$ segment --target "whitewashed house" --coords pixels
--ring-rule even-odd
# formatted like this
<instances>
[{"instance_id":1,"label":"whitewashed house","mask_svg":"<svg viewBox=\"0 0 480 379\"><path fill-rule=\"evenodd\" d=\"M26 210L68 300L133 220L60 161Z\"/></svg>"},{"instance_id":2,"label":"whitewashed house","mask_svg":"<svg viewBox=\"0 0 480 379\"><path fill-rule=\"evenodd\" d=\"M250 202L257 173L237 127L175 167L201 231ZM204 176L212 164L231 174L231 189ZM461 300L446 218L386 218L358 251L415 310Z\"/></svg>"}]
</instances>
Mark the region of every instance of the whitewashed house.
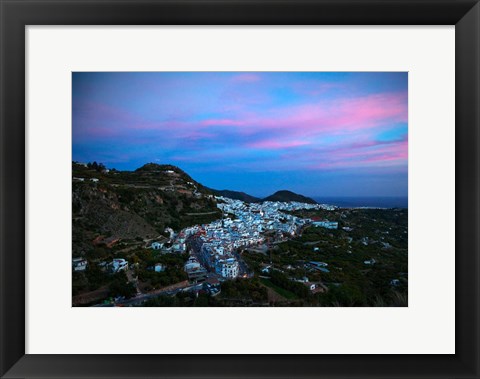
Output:
<instances>
[{"instance_id":1,"label":"whitewashed house","mask_svg":"<svg viewBox=\"0 0 480 379\"><path fill-rule=\"evenodd\" d=\"M217 261L216 262L216 272L222 276L222 277L230 279L233 279L237 277L239 273L239 266L238 261L234 258L229 258L225 259L221 259Z\"/></svg>"},{"instance_id":2,"label":"whitewashed house","mask_svg":"<svg viewBox=\"0 0 480 379\"><path fill-rule=\"evenodd\" d=\"M77 272L81 271L85 271L88 265L88 263L86 259L82 258L74 258L72 261L72 265L73 271L77 271Z\"/></svg>"},{"instance_id":3,"label":"whitewashed house","mask_svg":"<svg viewBox=\"0 0 480 379\"><path fill-rule=\"evenodd\" d=\"M158 242L153 242L151 245L151 249L158 250L160 250L163 246L163 244Z\"/></svg>"},{"instance_id":4,"label":"whitewashed house","mask_svg":"<svg viewBox=\"0 0 480 379\"><path fill-rule=\"evenodd\" d=\"M314 223L313 221L313 226L318 227L323 227L329 229L338 229L338 222L330 221L315 221Z\"/></svg>"},{"instance_id":5,"label":"whitewashed house","mask_svg":"<svg viewBox=\"0 0 480 379\"><path fill-rule=\"evenodd\" d=\"M112 264L112 270L114 273L128 270L128 261L122 258L116 258L118 259L113 259Z\"/></svg>"},{"instance_id":6,"label":"whitewashed house","mask_svg":"<svg viewBox=\"0 0 480 379\"><path fill-rule=\"evenodd\" d=\"M166 266L161 263L156 263L154 267L154 271L157 272L161 272L165 271L166 267Z\"/></svg>"}]
</instances>

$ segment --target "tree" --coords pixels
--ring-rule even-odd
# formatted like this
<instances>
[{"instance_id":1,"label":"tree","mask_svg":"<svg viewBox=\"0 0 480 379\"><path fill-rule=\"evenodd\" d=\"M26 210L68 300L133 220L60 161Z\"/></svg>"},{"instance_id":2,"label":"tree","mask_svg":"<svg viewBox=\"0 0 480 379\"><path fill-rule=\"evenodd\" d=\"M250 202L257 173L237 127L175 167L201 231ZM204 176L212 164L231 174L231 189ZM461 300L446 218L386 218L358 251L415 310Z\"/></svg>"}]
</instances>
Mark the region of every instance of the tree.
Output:
<instances>
[{"instance_id":1,"label":"tree","mask_svg":"<svg viewBox=\"0 0 480 379\"><path fill-rule=\"evenodd\" d=\"M195 300L194 305L196 307L206 307L209 305L208 296L205 294L199 294L198 298Z\"/></svg>"},{"instance_id":2,"label":"tree","mask_svg":"<svg viewBox=\"0 0 480 379\"><path fill-rule=\"evenodd\" d=\"M136 294L136 289L133 284L128 282L126 275L123 271L119 273L115 274L113 278L114 278L113 282L109 286L110 296L123 296L129 298Z\"/></svg>"}]
</instances>

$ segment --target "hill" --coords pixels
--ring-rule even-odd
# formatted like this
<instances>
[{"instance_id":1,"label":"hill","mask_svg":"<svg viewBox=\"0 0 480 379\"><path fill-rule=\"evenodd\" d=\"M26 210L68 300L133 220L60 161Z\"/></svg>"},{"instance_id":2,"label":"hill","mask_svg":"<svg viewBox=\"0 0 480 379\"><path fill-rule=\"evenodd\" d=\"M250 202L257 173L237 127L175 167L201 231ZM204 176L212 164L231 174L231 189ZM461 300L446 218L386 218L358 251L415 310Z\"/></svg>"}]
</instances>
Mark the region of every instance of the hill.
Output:
<instances>
[{"instance_id":1,"label":"hill","mask_svg":"<svg viewBox=\"0 0 480 379\"><path fill-rule=\"evenodd\" d=\"M288 202L293 201L312 204L316 204L318 203L314 200L310 198L295 193L287 190L282 190L274 193L274 194L262 199L262 201L271 201Z\"/></svg>"},{"instance_id":2,"label":"hill","mask_svg":"<svg viewBox=\"0 0 480 379\"><path fill-rule=\"evenodd\" d=\"M116 240L138 240L154 238L164 233L166 227L170 227L177 231L187 226L210 222L222 216L211 191L194 180L187 174L177 167L169 165L147 164L134 171L107 170L103 165L86 165L73 162L72 167L72 196L73 252L74 256L83 255L96 248L94 241L105 239Z\"/></svg>"},{"instance_id":3,"label":"hill","mask_svg":"<svg viewBox=\"0 0 480 379\"><path fill-rule=\"evenodd\" d=\"M214 194L218 196L222 196L233 199L238 200L240 200L249 203L258 202L262 200L258 198L250 195L244 192L235 191L227 190L217 190L211 189L211 190Z\"/></svg>"},{"instance_id":4,"label":"hill","mask_svg":"<svg viewBox=\"0 0 480 379\"><path fill-rule=\"evenodd\" d=\"M275 201L294 201L316 204L314 200L289 191L279 191L263 200L242 192L226 190L212 190L193 180L187 173L175 166L149 163L133 171L108 170L103 164L84 164L72 162L72 193L73 255L78 256L88 254L95 249L99 241L139 241L156 238L165 233L165 228L169 227L177 231L188 226L207 223L220 218L222 214L218 208L214 195L219 195L248 202Z\"/></svg>"}]
</instances>

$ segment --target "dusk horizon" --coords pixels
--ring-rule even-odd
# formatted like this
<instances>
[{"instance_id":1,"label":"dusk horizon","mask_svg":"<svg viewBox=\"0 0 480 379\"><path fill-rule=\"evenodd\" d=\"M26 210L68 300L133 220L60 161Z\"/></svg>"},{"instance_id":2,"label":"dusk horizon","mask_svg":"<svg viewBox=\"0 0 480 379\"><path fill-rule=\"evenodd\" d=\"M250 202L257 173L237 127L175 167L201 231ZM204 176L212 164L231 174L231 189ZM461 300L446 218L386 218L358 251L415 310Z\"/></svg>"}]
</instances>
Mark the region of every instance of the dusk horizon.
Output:
<instances>
[{"instance_id":1,"label":"dusk horizon","mask_svg":"<svg viewBox=\"0 0 480 379\"><path fill-rule=\"evenodd\" d=\"M72 306L108 307L408 307L408 73L394 72L105 72L72 74Z\"/></svg>"},{"instance_id":2,"label":"dusk horizon","mask_svg":"<svg viewBox=\"0 0 480 379\"><path fill-rule=\"evenodd\" d=\"M264 197L282 189L312 197L408 197L408 73L257 73L249 72L173 73L73 73L72 97L73 146L72 160L82 162L99 162L110 168L132 171L147 163L170 164L177 166L201 184L214 189L240 191L256 197Z\"/></svg>"},{"instance_id":3,"label":"dusk horizon","mask_svg":"<svg viewBox=\"0 0 480 379\"><path fill-rule=\"evenodd\" d=\"M302 193L298 192L298 194L304 195L314 199L319 198L393 198L408 198L408 195L371 195L367 194L359 195L342 195L327 193ZM215 186L210 186L204 185L208 188L221 191L226 190L240 192L244 192L252 196L259 198L264 198L278 191L288 191L295 192L292 187L279 188L267 193L261 192L248 192L241 188L222 188ZM192 176L180 166L174 165L172 163L152 162L145 162L145 164L131 169L127 168L123 170L120 170L116 167L105 165L105 168L109 169L113 169L121 171L128 171L133 172L143 166L149 164L168 165L176 166L190 176L196 181L203 185L205 184L197 178ZM82 164L93 163L103 164L103 162L97 159L94 159L90 161L74 161Z\"/></svg>"}]
</instances>

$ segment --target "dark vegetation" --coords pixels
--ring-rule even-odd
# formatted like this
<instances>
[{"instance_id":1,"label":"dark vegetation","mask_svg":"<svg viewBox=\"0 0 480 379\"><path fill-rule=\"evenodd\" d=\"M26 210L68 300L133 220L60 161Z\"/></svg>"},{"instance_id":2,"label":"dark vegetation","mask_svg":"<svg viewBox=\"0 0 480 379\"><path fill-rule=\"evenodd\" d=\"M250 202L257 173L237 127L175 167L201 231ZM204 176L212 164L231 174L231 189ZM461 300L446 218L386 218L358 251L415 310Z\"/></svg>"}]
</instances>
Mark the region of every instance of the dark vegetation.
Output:
<instances>
[{"instance_id":1,"label":"dark vegetation","mask_svg":"<svg viewBox=\"0 0 480 379\"><path fill-rule=\"evenodd\" d=\"M215 297L211 297L202 291L197 294L195 293L179 293L174 296L160 296L143 304L146 306L174 306L187 307L191 306L200 307L217 307L240 306L263 306L268 305L268 300L267 289L260 282L257 278L249 280L241 279L232 280L222 283L221 288L221 293Z\"/></svg>"},{"instance_id":2,"label":"dark vegetation","mask_svg":"<svg viewBox=\"0 0 480 379\"><path fill-rule=\"evenodd\" d=\"M175 296L160 296L149 300L141 305L147 307L199 307L216 306L217 302L215 298L210 297L202 292L197 295L192 293L180 293Z\"/></svg>"},{"instance_id":3,"label":"dark vegetation","mask_svg":"<svg viewBox=\"0 0 480 379\"><path fill-rule=\"evenodd\" d=\"M95 162L84 165L73 162L72 167L72 251L73 257L85 257L88 261L88 268L83 272L73 272L72 291L74 296L108 287L108 295L129 297L136 293L133 285L123 280L124 273L114 274L106 273L100 269L99 262L110 262L115 258L123 258L129 261L130 266L136 264L132 274L137 276L142 289L148 291L185 280L186 276L183 270L184 256L159 254L149 249L143 249L153 241L165 239L165 228L169 227L177 231L188 226L210 222L221 217L221 213L218 209L210 191L195 181L179 168L169 165L147 164L133 172L127 171L108 170L103 164ZM156 263L164 263L166 267L165 272L155 272L152 267Z\"/></svg>"},{"instance_id":4,"label":"dark vegetation","mask_svg":"<svg viewBox=\"0 0 480 379\"><path fill-rule=\"evenodd\" d=\"M221 294L212 297L203 292L196 293L180 293L173 297L161 296L146 302L146 306L353 306L408 306L408 209L338 209L334 211L319 210L311 211L307 210L291 212L297 216L314 220L339 221L339 230L333 230L311 226L307 227L299 237L269 247L266 254L245 250L241 256L256 275L251 279L239 279L221 283ZM187 280L183 267L188 254L163 254L146 248L153 240L166 241L168 236L165 228L170 227L177 231L187 226L208 223L222 216L212 195L212 191L202 186L177 167L169 165L148 164L132 172L107 170L103 164L94 162L85 165L73 163L72 203L73 219L73 256L87 258L88 268L83 272L73 272L73 296L101 290L104 297L132 297L136 292L135 281L144 293ZM131 266L127 276L124 272L111 274L101 270L100 262L110 262L115 258L125 258ZM314 202L313 200L287 191L280 191L263 200ZM326 290L322 293L313 294L304 283L297 281L306 277L310 283L321 284ZM248 194L232 192L229 197L242 196L244 201L259 201ZM166 269L160 273L154 270L155 263L162 263ZM272 291L279 295L280 301L268 302ZM311 261L327 264L321 270L312 266ZM261 271L267 264L273 268L267 273Z\"/></svg>"},{"instance_id":5,"label":"dark vegetation","mask_svg":"<svg viewBox=\"0 0 480 379\"><path fill-rule=\"evenodd\" d=\"M111 273L100 268L99 262L111 262L112 259L121 257L125 259L129 262L129 273L132 278L135 278L143 292L148 292L187 280L187 277L183 269L184 264L188 257L186 254L162 254L157 251L149 249L137 248L121 254L115 253L115 248L111 250L103 248L97 248L92 250L100 255L87 255L88 267L84 272L73 272L72 282L73 286L73 296L104 288L108 288L108 295L106 292L104 298L122 296L128 298L136 294L136 289L132 282L129 283L125 272ZM164 267L163 271L157 273L154 269L156 263L161 263Z\"/></svg>"},{"instance_id":6,"label":"dark vegetation","mask_svg":"<svg viewBox=\"0 0 480 379\"><path fill-rule=\"evenodd\" d=\"M311 226L304 230L302 236L272 247L266 254L244 252L243 257L256 274L268 277L266 284L272 284L289 293L276 290L281 295L290 299L303 299L305 305L334 306L406 306L408 302L408 236L407 231L408 211L404 209L391 210L371 209L361 209L351 210L341 209L334 211L310 211L294 212L302 216L339 221L339 230L332 230ZM311 294L303 285L292 280L307 277L310 282L322 283L329 289L324 293ZM312 267L310 261L327 263L324 272ZM261 272L261 268L268 264L274 267L267 275ZM353 228L346 232L342 227ZM371 263L373 259L374 264L365 264L365 260Z\"/></svg>"},{"instance_id":7,"label":"dark vegetation","mask_svg":"<svg viewBox=\"0 0 480 379\"><path fill-rule=\"evenodd\" d=\"M210 191L195 181L180 169L170 165L147 164L133 172L112 170L108 172L103 165L95 162L86 166L73 163L72 168L73 183L72 188L73 234L73 256L90 255L96 246L91 242L100 236L117 238L126 241L138 239L151 239L163 234L166 227L170 227L176 231L188 226L210 222L222 216Z\"/></svg>"},{"instance_id":8,"label":"dark vegetation","mask_svg":"<svg viewBox=\"0 0 480 379\"><path fill-rule=\"evenodd\" d=\"M256 279L247 280L245 279L237 279L222 283L222 292L219 300L225 305L231 305L242 300L245 304L254 305L264 305L268 300L266 288L260 285L260 282Z\"/></svg>"},{"instance_id":9,"label":"dark vegetation","mask_svg":"<svg viewBox=\"0 0 480 379\"><path fill-rule=\"evenodd\" d=\"M129 283L127 277L124 272L120 272L112 275L112 280L109 284L109 295L113 297L121 297L130 298L136 294L136 290L135 286L131 283Z\"/></svg>"},{"instance_id":10,"label":"dark vegetation","mask_svg":"<svg viewBox=\"0 0 480 379\"><path fill-rule=\"evenodd\" d=\"M262 199L262 201L269 201L288 202L293 201L311 204L316 204L318 203L314 200L310 198L295 193L287 190L282 190L274 193L274 194Z\"/></svg>"},{"instance_id":11,"label":"dark vegetation","mask_svg":"<svg viewBox=\"0 0 480 379\"><path fill-rule=\"evenodd\" d=\"M169 254L161 254L151 250L138 250L130 259L139 265L135 269L135 273L140 281L143 283L145 291L153 290L171 285L188 279L183 269L184 264L187 259L187 255ZM153 268L156 263L161 263L167 268L162 272L155 272Z\"/></svg>"}]
</instances>

